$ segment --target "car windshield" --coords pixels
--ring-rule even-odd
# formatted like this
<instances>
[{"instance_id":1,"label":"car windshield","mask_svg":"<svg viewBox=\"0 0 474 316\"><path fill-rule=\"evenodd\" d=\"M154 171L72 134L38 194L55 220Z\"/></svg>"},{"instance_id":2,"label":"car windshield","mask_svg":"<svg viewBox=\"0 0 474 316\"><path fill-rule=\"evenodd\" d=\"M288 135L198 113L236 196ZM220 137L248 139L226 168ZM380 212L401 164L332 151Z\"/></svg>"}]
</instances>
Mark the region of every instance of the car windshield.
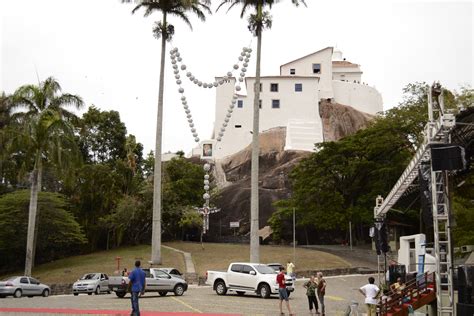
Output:
<instances>
[{"instance_id":1,"label":"car windshield","mask_svg":"<svg viewBox=\"0 0 474 316\"><path fill-rule=\"evenodd\" d=\"M88 274L84 275L81 279L82 280L92 280L97 278L96 275L97 274Z\"/></svg>"},{"instance_id":2,"label":"car windshield","mask_svg":"<svg viewBox=\"0 0 474 316\"><path fill-rule=\"evenodd\" d=\"M258 265L254 266L257 271L262 274L274 274L275 272L272 268L266 265Z\"/></svg>"}]
</instances>

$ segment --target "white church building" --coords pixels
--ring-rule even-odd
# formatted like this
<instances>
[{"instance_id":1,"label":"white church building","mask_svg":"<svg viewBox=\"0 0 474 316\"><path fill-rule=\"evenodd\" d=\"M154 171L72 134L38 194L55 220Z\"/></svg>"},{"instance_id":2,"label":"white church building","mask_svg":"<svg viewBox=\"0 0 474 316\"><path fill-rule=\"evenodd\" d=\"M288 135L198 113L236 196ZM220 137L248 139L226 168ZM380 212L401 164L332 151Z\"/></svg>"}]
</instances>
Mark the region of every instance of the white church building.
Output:
<instances>
[{"instance_id":1,"label":"white church building","mask_svg":"<svg viewBox=\"0 0 474 316\"><path fill-rule=\"evenodd\" d=\"M332 47L328 47L280 66L280 76L261 76L260 97L260 132L276 127L286 127L286 149L313 151L315 143L324 142L322 121L319 112L319 100L324 99L333 102L353 107L357 110L373 115L383 110L382 96L375 88L362 83L361 79L362 73L360 65L349 62L342 58L342 52ZM233 113L228 123L225 134L220 142L215 141L220 131L221 125L227 114L227 107L235 92L236 78L230 78L228 83L218 87L216 91L215 122L212 144L214 148L213 158L219 159L238 152L250 144L252 139L253 105L254 94L253 89L255 77L247 77L245 80L246 94L239 94Z\"/></svg>"}]
</instances>

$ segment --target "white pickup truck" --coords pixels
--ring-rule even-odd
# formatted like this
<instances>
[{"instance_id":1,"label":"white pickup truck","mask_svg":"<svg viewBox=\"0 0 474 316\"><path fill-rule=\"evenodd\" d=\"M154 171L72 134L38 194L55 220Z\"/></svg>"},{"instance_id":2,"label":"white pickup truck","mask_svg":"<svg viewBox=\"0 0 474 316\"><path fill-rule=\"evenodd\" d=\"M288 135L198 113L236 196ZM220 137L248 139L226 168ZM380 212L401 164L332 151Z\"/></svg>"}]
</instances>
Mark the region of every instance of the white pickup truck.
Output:
<instances>
[{"instance_id":1,"label":"white pickup truck","mask_svg":"<svg viewBox=\"0 0 474 316\"><path fill-rule=\"evenodd\" d=\"M264 264L250 263L231 263L228 268L227 272L215 271L207 271L206 275L207 277L206 284L211 285L218 295L225 295L229 291L234 291L239 295L243 295L246 293L255 293L263 298L267 298L273 294L278 294L278 284L276 280L277 274L272 268ZM289 296L289 294L294 291L293 281L290 276L285 276L285 282Z\"/></svg>"}]
</instances>

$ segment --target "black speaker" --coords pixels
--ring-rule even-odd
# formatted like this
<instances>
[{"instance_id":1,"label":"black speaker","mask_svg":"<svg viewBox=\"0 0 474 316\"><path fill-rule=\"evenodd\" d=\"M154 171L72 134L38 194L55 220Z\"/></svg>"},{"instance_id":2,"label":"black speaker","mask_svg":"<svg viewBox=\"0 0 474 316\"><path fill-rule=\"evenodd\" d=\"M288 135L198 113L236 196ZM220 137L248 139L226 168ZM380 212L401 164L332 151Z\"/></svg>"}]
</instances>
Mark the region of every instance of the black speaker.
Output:
<instances>
[{"instance_id":1,"label":"black speaker","mask_svg":"<svg viewBox=\"0 0 474 316\"><path fill-rule=\"evenodd\" d=\"M465 152L463 147L455 145L431 145L431 159L432 167L433 171L452 170L461 170L466 168Z\"/></svg>"},{"instance_id":2,"label":"black speaker","mask_svg":"<svg viewBox=\"0 0 474 316\"><path fill-rule=\"evenodd\" d=\"M376 251L377 255L381 255L382 253L386 253L390 251L390 247L388 244L388 234L387 225L385 222L381 221L380 222L376 222L374 226L374 240L376 248Z\"/></svg>"},{"instance_id":3,"label":"black speaker","mask_svg":"<svg viewBox=\"0 0 474 316\"><path fill-rule=\"evenodd\" d=\"M474 304L469 304L457 303L456 306L456 315L459 316L473 316L474 314Z\"/></svg>"},{"instance_id":4,"label":"black speaker","mask_svg":"<svg viewBox=\"0 0 474 316\"><path fill-rule=\"evenodd\" d=\"M426 228L430 228L433 226L432 207L431 182L431 166L429 162L421 162L419 168L419 181L420 197L420 201L422 213L422 220Z\"/></svg>"},{"instance_id":5,"label":"black speaker","mask_svg":"<svg viewBox=\"0 0 474 316\"><path fill-rule=\"evenodd\" d=\"M459 266L457 271L458 273L457 277L458 281L458 302L465 304L474 304L474 295L473 291L474 283L474 266L467 265L465 266Z\"/></svg>"}]
</instances>

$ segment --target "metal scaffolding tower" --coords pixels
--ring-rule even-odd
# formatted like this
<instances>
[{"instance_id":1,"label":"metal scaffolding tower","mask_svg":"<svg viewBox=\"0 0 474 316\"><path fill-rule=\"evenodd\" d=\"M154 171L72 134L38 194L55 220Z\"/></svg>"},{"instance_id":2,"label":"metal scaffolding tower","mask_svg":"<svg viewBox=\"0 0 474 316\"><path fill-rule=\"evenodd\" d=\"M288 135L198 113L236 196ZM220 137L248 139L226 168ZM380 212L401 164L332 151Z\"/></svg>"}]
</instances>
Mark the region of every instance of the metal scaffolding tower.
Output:
<instances>
[{"instance_id":1,"label":"metal scaffolding tower","mask_svg":"<svg viewBox=\"0 0 474 316\"><path fill-rule=\"evenodd\" d=\"M434 255L436 259L436 281L437 311L439 316L454 316L454 303L452 253L452 247L450 225L450 208L448 190L448 171L434 171L431 166L431 189L434 232ZM431 161L430 146L438 144L450 144L450 132L455 125L455 118L453 114L445 112L441 85L435 82L428 93L428 113L429 119L424 131L424 140L417 150L415 155L399 179L386 198L381 200L379 196L374 209L374 216L376 221L380 221L411 185L418 175L418 169L421 162Z\"/></svg>"}]
</instances>

